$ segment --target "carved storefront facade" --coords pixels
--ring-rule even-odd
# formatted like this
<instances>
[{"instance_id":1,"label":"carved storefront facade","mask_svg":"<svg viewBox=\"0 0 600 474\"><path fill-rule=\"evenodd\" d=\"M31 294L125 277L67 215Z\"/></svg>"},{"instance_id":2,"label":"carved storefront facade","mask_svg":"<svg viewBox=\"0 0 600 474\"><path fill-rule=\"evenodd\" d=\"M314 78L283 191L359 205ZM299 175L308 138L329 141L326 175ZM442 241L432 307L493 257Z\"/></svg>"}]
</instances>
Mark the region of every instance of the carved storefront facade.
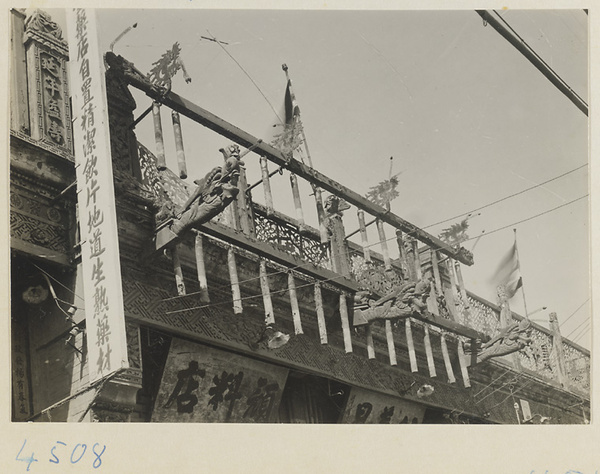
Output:
<instances>
[{"instance_id":1,"label":"carved storefront facade","mask_svg":"<svg viewBox=\"0 0 600 474\"><path fill-rule=\"evenodd\" d=\"M504 297L498 307L468 292L461 280L460 265L472 263L472 256L462 248L451 247L319 173L144 77L128 60L108 52L105 56L108 112L127 346L127 367L90 383L87 341L90 337L83 300L80 225L87 225L78 212L67 74L68 49L59 27L41 10L28 15L12 10L11 141L11 297L13 421L75 421L385 423L582 423L589 419L589 352L560 337L557 324L552 332L511 312ZM162 108L171 108L174 125L182 114L223 136L223 165L209 170L192 185L164 165L163 149L136 141L132 87L142 90L155 102L151 106L156 125ZM275 211L268 197L269 165L290 174L293 197L299 178L308 181L315 190L320 229ZM345 239L343 215L354 211L376 217L382 243L380 254ZM255 204L242 162L245 147L260 157L266 205ZM385 246L384 224L396 232L400 258L391 259Z\"/></svg>"}]
</instances>

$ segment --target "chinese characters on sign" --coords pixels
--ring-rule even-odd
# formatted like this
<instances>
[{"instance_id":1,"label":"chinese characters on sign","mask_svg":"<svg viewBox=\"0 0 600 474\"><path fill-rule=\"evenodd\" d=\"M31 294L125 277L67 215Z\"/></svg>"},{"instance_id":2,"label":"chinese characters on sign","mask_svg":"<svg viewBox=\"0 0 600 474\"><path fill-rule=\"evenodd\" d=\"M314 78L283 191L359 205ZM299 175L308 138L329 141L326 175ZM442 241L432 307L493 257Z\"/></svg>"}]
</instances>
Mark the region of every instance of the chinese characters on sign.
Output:
<instances>
[{"instance_id":1,"label":"chinese characters on sign","mask_svg":"<svg viewBox=\"0 0 600 474\"><path fill-rule=\"evenodd\" d=\"M71 74L71 87L73 95L73 108L76 119L74 129L82 261L87 327L87 340L90 364L90 380L93 381L106 376L123 367L127 367L127 356L115 205L114 191L103 68L98 48L95 17L92 9L73 9L68 15ZM49 93L53 91L52 81L48 81L46 86Z\"/></svg>"},{"instance_id":2,"label":"chinese characters on sign","mask_svg":"<svg viewBox=\"0 0 600 474\"><path fill-rule=\"evenodd\" d=\"M342 423L360 424L413 424L422 423L425 409L424 407L416 403L382 394L377 393L362 389L353 387L348 400L342 419Z\"/></svg>"},{"instance_id":3,"label":"chinese characters on sign","mask_svg":"<svg viewBox=\"0 0 600 474\"><path fill-rule=\"evenodd\" d=\"M247 358L190 342L174 339L171 346L153 415L153 421L168 422L226 422L249 423L275 422L282 392L287 376L287 369L252 360Z\"/></svg>"}]
</instances>

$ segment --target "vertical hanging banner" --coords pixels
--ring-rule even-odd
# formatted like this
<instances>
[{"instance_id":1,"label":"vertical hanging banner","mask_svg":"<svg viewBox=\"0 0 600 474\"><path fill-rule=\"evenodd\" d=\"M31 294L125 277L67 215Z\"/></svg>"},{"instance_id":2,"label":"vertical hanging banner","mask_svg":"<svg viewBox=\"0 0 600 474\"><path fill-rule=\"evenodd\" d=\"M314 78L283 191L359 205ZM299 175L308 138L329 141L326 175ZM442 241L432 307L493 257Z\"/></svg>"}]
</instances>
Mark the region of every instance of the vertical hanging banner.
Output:
<instances>
[{"instance_id":1,"label":"vertical hanging banner","mask_svg":"<svg viewBox=\"0 0 600 474\"><path fill-rule=\"evenodd\" d=\"M99 48L95 11L90 9L69 9L67 14L70 66L70 86L74 121L73 125L81 248L90 382L103 378L128 365L116 215L104 70L103 63Z\"/></svg>"}]
</instances>

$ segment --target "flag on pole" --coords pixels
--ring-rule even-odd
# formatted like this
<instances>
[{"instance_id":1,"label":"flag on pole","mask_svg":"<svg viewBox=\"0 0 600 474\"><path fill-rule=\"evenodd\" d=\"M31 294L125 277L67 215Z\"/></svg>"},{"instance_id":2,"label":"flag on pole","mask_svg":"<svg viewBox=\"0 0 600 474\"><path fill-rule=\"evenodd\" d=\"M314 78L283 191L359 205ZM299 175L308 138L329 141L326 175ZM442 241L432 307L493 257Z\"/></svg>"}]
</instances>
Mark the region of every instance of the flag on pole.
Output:
<instances>
[{"instance_id":1,"label":"flag on pole","mask_svg":"<svg viewBox=\"0 0 600 474\"><path fill-rule=\"evenodd\" d=\"M300 119L300 110L293 91L291 79L288 78L284 100L284 110L285 120L283 124L277 125L283 128L281 133L275 135L273 140L271 141L271 145L278 149L286 156L293 155L294 151L299 151L300 148L304 141L302 123ZM287 66L284 65L284 71L287 71Z\"/></svg>"},{"instance_id":2,"label":"flag on pole","mask_svg":"<svg viewBox=\"0 0 600 474\"><path fill-rule=\"evenodd\" d=\"M512 298L523 284L520 269L517 250L516 239L514 244L501 261L492 278L493 282L498 285L506 285L506 290L507 298Z\"/></svg>"},{"instance_id":3,"label":"flag on pole","mask_svg":"<svg viewBox=\"0 0 600 474\"><path fill-rule=\"evenodd\" d=\"M297 104L295 96L292 89L291 79L288 79L286 90L284 103L285 105L285 122L288 126L292 124L297 116L299 120L300 110Z\"/></svg>"}]
</instances>

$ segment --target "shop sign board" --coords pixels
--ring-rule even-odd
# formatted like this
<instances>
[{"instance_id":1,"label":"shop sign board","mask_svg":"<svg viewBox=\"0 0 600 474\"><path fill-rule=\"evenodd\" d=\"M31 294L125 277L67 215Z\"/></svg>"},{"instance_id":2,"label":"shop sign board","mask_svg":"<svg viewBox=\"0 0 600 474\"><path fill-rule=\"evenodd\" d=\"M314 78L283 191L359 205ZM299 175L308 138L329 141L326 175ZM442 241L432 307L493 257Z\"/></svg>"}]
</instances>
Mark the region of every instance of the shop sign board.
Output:
<instances>
[{"instance_id":1,"label":"shop sign board","mask_svg":"<svg viewBox=\"0 0 600 474\"><path fill-rule=\"evenodd\" d=\"M104 66L99 46L95 11L91 9L69 9L67 13L70 65L70 86L74 121L73 125L78 201L78 208L86 321L86 332L89 363L90 383L108 376L120 369L128 367L124 312L113 178L104 70Z\"/></svg>"},{"instance_id":2,"label":"shop sign board","mask_svg":"<svg viewBox=\"0 0 600 474\"><path fill-rule=\"evenodd\" d=\"M201 344L174 338L171 343L152 417L152 422L203 422L268 423L276 422L282 393L288 374L288 369L229 352L209 347Z\"/></svg>"},{"instance_id":3,"label":"shop sign board","mask_svg":"<svg viewBox=\"0 0 600 474\"><path fill-rule=\"evenodd\" d=\"M342 415L341 423L356 424L418 424L422 423L425 410L425 406L397 397L379 393L356 387L352 387L345 409Z\"/></svg>"}]
</instances>

